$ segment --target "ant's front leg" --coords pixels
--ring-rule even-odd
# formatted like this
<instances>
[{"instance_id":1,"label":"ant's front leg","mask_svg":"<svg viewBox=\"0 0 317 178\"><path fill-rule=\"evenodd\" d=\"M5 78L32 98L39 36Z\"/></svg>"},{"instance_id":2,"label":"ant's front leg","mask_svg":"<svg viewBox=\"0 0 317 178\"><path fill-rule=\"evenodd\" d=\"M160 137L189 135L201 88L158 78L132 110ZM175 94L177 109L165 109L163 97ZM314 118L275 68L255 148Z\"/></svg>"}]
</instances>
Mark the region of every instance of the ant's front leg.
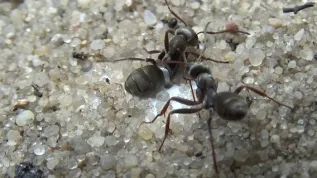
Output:
<instances>
[{"instance_id":1,"label":"ant's front leg","mask_svg":"<svg viewBox=\"0 0 317 178\"><path fill-rule=\"evenodd\" d=\"M189 100L183 98L177 97L173 97L169 99L166 103L161 111L153 120L148 122L142 121L140 125L139 126L139 127L145 123L147 124L154 123L156 119L164 114L164 116L166 112L169 105L171 101L175 101L180 103L183 104L191 106L197 105L203 103L201 102L200 102Z\"/></svg>"}]
</instances>

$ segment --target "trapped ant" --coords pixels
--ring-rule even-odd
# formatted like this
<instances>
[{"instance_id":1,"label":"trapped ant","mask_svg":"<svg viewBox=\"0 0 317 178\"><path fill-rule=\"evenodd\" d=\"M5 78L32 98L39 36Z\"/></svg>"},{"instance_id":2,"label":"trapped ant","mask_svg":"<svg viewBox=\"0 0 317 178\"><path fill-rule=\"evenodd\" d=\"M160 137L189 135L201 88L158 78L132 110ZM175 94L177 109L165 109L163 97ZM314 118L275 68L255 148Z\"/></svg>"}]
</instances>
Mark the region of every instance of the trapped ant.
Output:
<instances>
[{"instance_id":1,"label":"trapped ant","mask_svg":"<svg viewBox=\"0 0 317 178\"><path fill-rule=\"evenodd\" d=\"M137 69L132 72L127 78L125 82L125 88L127 92L134 96L137 96L141 98L150 96L154 95L164 87L168 88L168 87L172 86L171 79L173 79L177 73L179 66L179 64L183 62L187 63L187 56L190 54L200 59L207 60L219 63L230 63L226 61L219 61L209 58L204 57L200 54L193 52L186 51L188 47L197 46L199 45L198 34L203 32L197 33L191 28L171 9L167 1L168 0L164 0L170 12L179 20L184 23L186 27L180 27L175 31L170 29L165 32L164 41L164 50L160 50L146 51L150 54L159 53L157 62L151 58L142 59L140 58L128 58L116 60L110 62L116 62L126 60L133 60L150 62L154 65L148 65ZM231 33L234 31L231 29L227 29L222 31L216 32L206 32L206 29L209 22L206 26L204 33L209 34L216 34L229 32ZM170 41L168 35L169 33L174 35ZM242 32L238 30L234 32Z\"/></svg>"},{"instance_id":2,"label":"trapped ant","mask_svg":"<svg viewBox=\"0 0 317 178\"><path fill-rule=\"evenodd\" d=\"M213 163L214 167L217 177L219 177L219 173L216 162L216 157L215 153L211 128L212 113L215 112L223 119L230 121L236 121L241 120L247 115L251 102L249 99L238 94L244 89L252 91L261 96L266 97L278 104L286 107L293 110L293 108L280 102L269 96L264 92L260 90L250 86L243 85L239 87L233 92L226 91L217 93L217 81L213 77L210 70L206 67L201 65L193 64L195 65L188 65L187 70L188 70L189 80L194 80L197 86L196 95L199 101L194 101L178 97L173 97L168 100L160 112L152 121L148 122L142 121L139 127L143 124L154 123L157 118L165 114L169 105L171 101L175 101L182 104L190 106L195 106L197 107L174 109L168 113L167 118L165 125L165 134L162 142L158 150L161 151L163 145L168 135L170 128L170 120L172 114L189 114L196 113L204 109L209 110L209 118L207 121L209 137L210 142L212 151L213 159Z\"/></svg>"}]
</instances>

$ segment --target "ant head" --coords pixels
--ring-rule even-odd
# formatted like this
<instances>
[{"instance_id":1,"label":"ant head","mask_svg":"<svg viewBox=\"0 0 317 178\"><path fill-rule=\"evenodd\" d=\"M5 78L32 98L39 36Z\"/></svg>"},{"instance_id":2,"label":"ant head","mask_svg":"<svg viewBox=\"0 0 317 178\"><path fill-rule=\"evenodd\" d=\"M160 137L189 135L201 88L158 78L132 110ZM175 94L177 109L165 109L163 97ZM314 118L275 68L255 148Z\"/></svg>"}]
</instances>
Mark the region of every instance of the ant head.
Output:
<instances>
[{"instance_id":1,"label":"ant head","mask_svg":"<svg viewBox=\"0 0 317 178\"><path fill-rule=\"evenodd\" d=\"M217 82L210 74L206 73L203 73L199 75L196 81L197 83L197 87L203 90L211 90L216 91L217 89Z\"/></svg>"},{"instance_id":2,"label":"ant head","mask_svg":"<svg viewBox=\"0 0 317 178\"><path fill-rule=\"evenodd\" d=\"M199 43L198 37L196 33L192 28L187 27L184 27L177 29L175 33L176 35L180 35L184 37L188 45L193 46L197 46Z\"/></svg>"},{"instance_id":3,"label":"ant head","mask_svg":"<svg viewBox=\"0 0 317 178\"><path fill-rule=\"evenodd\" d=\"M193 65L188 65L186 68L186 70L189 76L193 78L197 78L198 76L199 75L203 73L211 74L210 70L204 66L196 64L191 64Z\"/></svg>"}]
</instances>

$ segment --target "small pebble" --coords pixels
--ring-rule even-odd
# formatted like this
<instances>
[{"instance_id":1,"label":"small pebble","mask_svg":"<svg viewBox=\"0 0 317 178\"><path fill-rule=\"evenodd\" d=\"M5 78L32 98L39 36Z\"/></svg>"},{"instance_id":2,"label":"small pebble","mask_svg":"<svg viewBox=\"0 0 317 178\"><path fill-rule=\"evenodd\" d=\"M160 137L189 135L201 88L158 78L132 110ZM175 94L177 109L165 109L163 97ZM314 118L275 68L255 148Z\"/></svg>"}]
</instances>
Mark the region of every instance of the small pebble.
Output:
<instances>
[{"instance_id":1,"label":"small pebble","mask_svg":"<svg viewBox=\"0 0 317 178\"><path fill-rule=\"evenodd\" d=\"M247 49L251 49L255 44L257 39L255 38L257 37L249 37L248 39L247 37L246 43L246 47Z\"/></svg>"},{"instance_id":2,"label":"small pebble","mask_svg":"<svg viewBox=\"0 0 317 178\"><path fill-rule=\"evenodd\" d=\"M92 0L77 0L78 6L84 8L88 7L91 1Z\"/></svg>"},{"instance_id":3,"label":"small pebble","mask_svg":"<svg viewBox=\"0 0 317 178\"><path fill-rule=\"evenodd\" d=\"M53 170L56 166L57 164L58 166L59 160L57 157L52 157L54 158L49 159L46 164L46 165L49 170Z\"/></svg>"},{"instance_id":4,"label":"small pebble","mask_svg":"<svg viewBox=\"0 0 317 178\"><path fill-rule=\"evenodd\" d=\"M19 126L25 126L32 122L33 121L35 117L32 111L28 110L25 110L23 111L16 116L16 124Z\"/></svg>"},{"instance_id":5,"label":"small pebble","mask_svg":"<svg viewBox=\"0 0 317 178\"><path fill-rule=\"evenodd\" d=\"M102 167L104 170L108 170L113 168L115 167L117 162L114 156L110 154L104 154L104 155L100 157L100 163Z\"/></svg>"},{"instance_id":6,"label":"small pebble","mask_svg":"<svg viewBox=\"0 0 317 178\"><path fill-rule=\"evenodd\" d=\"M283 73L283 68L279 67L278 65L275 69L275 73L280 75L281 74Z\"/></svg>"},{"instance_id":7,"label":"small pebble","mask_svg":"<svg viewBox=\"0 0 317 178\"><path fill-rule=\"evenodd\" d=\"M301 92L297 91L295 91L294 96L298 99L302 99L303 95Z\"/></svg>"},{"instance_id":8,"label":"small pebble","mask_svg":"<svg viewBox=\"0 0 317 178\"><path fill-rule=\"evenodd\" d=\"M262 109L258 111L256 115L256 118L260 120L264 120L266 118L267 114L266 110L264 109Z\"/></svg>"},{"instance_id":9,"label":"small pebble","mask_svg":"<svg viewBox=\"0 0 317 178\"><path fill-rule=\"evenodd\" d=\"M254 78L252 77L247 77L243 78L243 83L248 84L253 84L254 82Z\"/></svg>"},{"instance_id":10,"label":"small pebble","mask_svg":"<svg viewBox=\"0 0 317 178\"><path fill-rule=\"evenodd\" d=\"M52 126L48 126L44 129L43 134L44 137L48 138L58 134L59 132L59 128L60 130L59 126L55 125L50 125Z\"/></svg>"},{"instance_id":11,"label":"small pebble","mask_svg":"<svg viewBox=\"0 0 317 178\"><path fill-rule=\"evenodd\" d=\"M109 146L112 146L117 144L118 143L117 139L113 136L106 136L105 139L105 144Z\"/></svg>"},{"instance_id":12,"label":"small pebble","mask_svg":"<svg viewBox=\"0 0 317 178\"><path fill-rule=\"evenodd\" d=\"M300 41L301 40L303 36L305 31L303 30L305 29L300 29L294 36L294 40L296 41Z\"/></svg>"},{"instance_id":13,"label":"small pebble","mask_svg":"<svg viewBox=\"0 0 317 178\"><path fill-rule=\"evenodd\" d=\"M219 81L218 86L217 92L228 91L229 91L229 85L225 82L220 82Z\"/></svg>"},{"instance_id":14,"label":"small pebble","mask_svg":"<svg viewBox=\"0 0 317 178\"><path fill-rule=\"evenodd\" d=\"M62 44L63 42L63 35L61 34L55 34L51 39L51 43L52 43L57 46Z\"/></svg>"},{"instance_id":15,"label":"small pebble","mask_svg":"<svg viewBox=\"0 0 317 178\"><path fill-rule=\"evenodd\" d=\"M34 84L38 85L39 87L43 87L45 85L49 82L49 78L47 74L43 72L41 72L37 73L34 77L33 82L34 80Z\"/></svg>"},{"instance_id":16,"label":"small pebble","mask_svg":"<svg viewBox=\"0 0 317 178\"><path fill-rule=\"evenodd\" d=\"M235 150L234 153L233 158L238 161L240 162L244 162L248 157L249 153L246 149L242 148L238 149L240 150Z\"/></svg>"},{"instance_id":17,"label":"small pebble","mask_svg":"<svg viewBox=\"0 0 317 178\"><path fill-rule=\"evenodd\" d=\"M308 47L303 47L305 48L301 50L300 53L300 57L308 61L312 61L314 57L314 53L312 49Z\"/></svg>"},{"instance_id":18,"label":"small pebble","mask_svg":"<svg viewBox=\"0 0 317 178\"><path fill-rule=\"evenodd\" d=\"M83 61L78 61L79 65L80 63L81 69L83 72L89 72L91 70L92 66L93 66L91 61L89 60L85 60ZM70 103L72 102L67 102ZM72 101L71 99L70 101Z\"/></svg>"},{"instance_id":19,"label":"small pebble","mask_svg":"<svg viewBox=\"0 0 317 178\"><path fill-rule=\"evenodd\" d=\"M44 154L45 152L45 147L41 144L36 144L34 147L34 151L33 151L35 155L39 156Z\"/></svg>"},{"instance_id":20,"label":"small pebble","mask_svg":"<svg viewBox=\"0 0 317 178\"><path fill-rule=\"evenodd\" d=\"M87 40L83 40L81 43L82 46L84 46L88 44Z\"/></svg>"},{"instance_id":21,"label":"small pebble","mask_svg":"<svg viewBox=\"0 0 317 178\"><path fill-rule=\"evenodd\" d=\"M87 143L93 147L99 147L103 145L105 140L105 138L101 136L97 135L93 135L95 136L90 137L87 142Z\"/></svg>"},{"instance_id":22,"label":"small pebble","mask_svg":"<svg viewBox=\"0 0 317 178\"><path fill-rule=\"evenodd\" d=\"M147 127L145 127L144 125L142 126L138 129L138 135L144 139L145 140L150 140L152 138L153 134L153 132Z\"/></svg>"},{"instance_id":23,"label":"small pebble","mask_svg":"<svg viewBox=\"0 0 317 178\"><path fill-rule=\"evenodd\" d=\"M191 8L195 10L198 9L199 9L200 5L200 3L196 1L195 1L191 3L190 6Z\"/></svg>"},{"instance_id":24,"label":"small pebble","mask_svg":"<svg viewBox=\"0 0 317 178\"><path fill-rule=\"evenodd\" d=\"M104 41L100 39L96 39L98 40L93 40L90 45L90 48L93 50L99 50L104 49L105 45Z\"/></svg>"},{"instance_id":25,"label":"small pebble","mask_svg":"<svg viewBox=\"0 0 317 178\"><path fill-rule=\"evenodd\" d=\"M22 138L22 136L21 136L19 131L13 130L9 130L7 134L8 144L8 145L13 146L17 144L17 142L19 142Z\"/></svg>"},{"instance_id":26,"label":"small pebble","mask_svg":"<svg viewBox=\"0 0 317 178\"><path fill-rule=\"evenodd\" d=\"M20 100L19 100L13 104L13 108L12 111L14 111L18 109L25 108L29 105L29 101L26 99L22 99Z\"/></svg>"},{"instance_id":27,"label":"small pebble","mask_svg":"<svg viewBox=\"0 0 317 178\"><path fill-rule=\"evenodd\" d=\"M157 22L157 18L156 17L151 11L147 10L145 10L144 13L144 20L147 25L153 25Z\"/></svg>"},{"instance_id":28,"label":"small pebble","mask_svg":"<svg viewBox=\"0 0 317 178\"><path fill-rule=\"evenodd\" d=\"M155 175L151 174L148 174L144 177L147 178L155 178ZM316 167L317 167L317 166L316 165Z\"/></svg>"},{"instance_id":29,"label":"small pebble","mask_svg":"<svg viewBox=\"0 0 317 178\"><path fill-rule=\"evenodd\" d=\"M265 57L265 53L260 49L258 49L254 48L256 49L251 49L249 53L249 60L252 66L260 66L262 63Z\"/></svg>"},{"instance_id":30,"label":"small pebble","mask_svg":"<svg viewBox=\"0 0 317 178\"><path fill-rule=\"evenodd\" d=\"M296 66L296 61L294 60L290 61L288 64L288 68L295 68Z\"/></svg>"},{"instance_id":31,"label":"small pebble","mask_svg":"<svg viewBox=\"0 0 317 178\"><path fill-rule=\"evenodd\" d=\"M171 1L171 5L172 4L175 6L180 6L181 4L181 0L169 0Z\"/></svg>"},{"instance_id":32,"label":"small pebble","mask_svg":"<svg viewBox=\"0 0 317 178\"><path fill-rule=\"evenodd\" d=\"M126 155L124 159L125 166L126 168L130 168L134 167L138 165L138 158L134 155Z\"/></svg>"},{"instance_id":33,"label":"small pebble","mask_svg":"<svg viewBox=\"0 0 317 178\"><path fill-rule=\"evenodd\" d=\"M278 28L282 27L282 23L281 20L280 20L276 18L269 18L268 21L270 25L277 29Z\"/></svg>"},{"instance_id":34,"label":"small pebble","mask_svg":"<svg viewBox=\"0 0 317 178\"><path fill-rule=\"evenodd\" d=\"M315 160L314 160L310 162L310 166L315 169L317 168L317 161Z\"/></svg>"},{"instance_id":35,"label":"small pebble","mask_svg":"<svg viewBox=\"0 0 317 178\"><path fill-rule=\"evenodd\" d=\"M132 168L131 171L131 178L139 178L142 170L141 168Z\"/></svg>"},{"instance_id":36,"label":"small pebble","mask_svg":"<svg viewBox=\"0 0 317 178\"><path fill-rule=\"evenodd\" d=\"M270 141L273 143L280 144L280 139L279 135L272 135Z\"/></svg>"},{"instance_id":37,"label":"small pebble","mask_svg":"<svg viewBox=\"0 0 317 178\"><path fill-rule=\"evenodd\" d=\"M110 46L109 46L105 48L103 52L103 56L106 58L110 58L114 56L116 52L114 47Z\"/></svg>"}]
</instances>

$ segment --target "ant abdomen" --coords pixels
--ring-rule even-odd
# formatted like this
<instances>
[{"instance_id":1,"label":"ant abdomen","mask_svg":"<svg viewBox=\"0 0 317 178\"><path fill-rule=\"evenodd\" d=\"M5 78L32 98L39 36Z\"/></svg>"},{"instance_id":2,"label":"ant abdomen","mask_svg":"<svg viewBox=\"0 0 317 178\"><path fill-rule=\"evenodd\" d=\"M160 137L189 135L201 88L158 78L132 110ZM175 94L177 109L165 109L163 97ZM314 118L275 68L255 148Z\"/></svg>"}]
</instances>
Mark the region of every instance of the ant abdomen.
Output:
<instances>
[{"instance_id":1,"label":"ant abdomen","mask_svg":"<svg viewBox=\"0 0 317 178\"><path fill-rule=\"evenodd\" d=\"M148 97L157 93L165 86L165 79L163 71L158 67L154 65L147 65L145 66L137 69L131 72L129 76L127 78L125 82L125 90L129 93L134 96L141 97Z\"/></svg>"},{"instance_id":2,"label":"ant abdomen","mask_svg":"<svg viewBox=\"0 0 317 178\"><path fill-rule=\"evenodd\" d=\"M232 120L230 121L240 120L244 118L247 114L248 113L249 105L245 97L242 96L235 93L229 92L220 92L215 95L213 99L214 104L214 108L218 115L222 118L226 120Z\"/></svg>"}]
</instances>

